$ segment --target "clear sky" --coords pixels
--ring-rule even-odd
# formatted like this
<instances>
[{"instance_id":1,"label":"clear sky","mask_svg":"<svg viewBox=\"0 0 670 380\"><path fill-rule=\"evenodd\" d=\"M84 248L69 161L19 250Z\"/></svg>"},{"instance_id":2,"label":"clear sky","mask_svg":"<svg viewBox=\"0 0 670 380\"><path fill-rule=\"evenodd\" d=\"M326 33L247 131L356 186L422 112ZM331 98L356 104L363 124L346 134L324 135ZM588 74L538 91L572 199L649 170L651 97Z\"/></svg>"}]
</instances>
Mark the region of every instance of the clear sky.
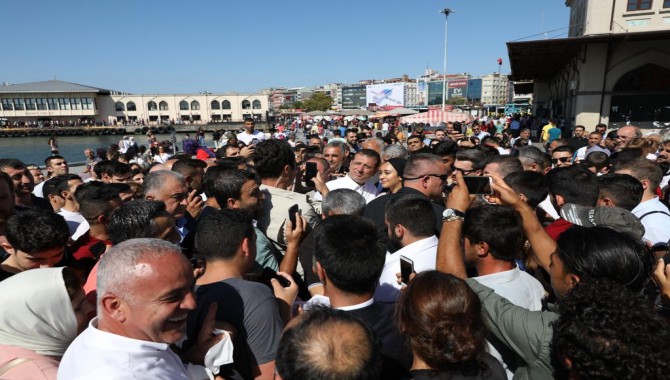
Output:
<instances>
[{"instance_id":1,"label":"clear sky","mask_svg":"<svg viewBox=\"0 0 670 380\"><path fill-rule=\"evenodd\" d=\"M127 0L36 0L32 1L3 1L0 8L3 36L0 40L0 82L23 83L57 78L61 80L134 93L249 92L271 87L313 86L336 82L353 83L359 80L391 78L407 74L413 78L422 74L427 66L442 72L444 37L444 16L438 11L446 6L456 11L449 18L448 72L481 75L497 71L497 57L503 57L502 73L510 72L505 43L560 28L566 28L549 34L549 38L566 36L570 13L563 0L294 0L219 1ZM543 34L529 39L544 39Z\"/></svg>"}]
</instances>

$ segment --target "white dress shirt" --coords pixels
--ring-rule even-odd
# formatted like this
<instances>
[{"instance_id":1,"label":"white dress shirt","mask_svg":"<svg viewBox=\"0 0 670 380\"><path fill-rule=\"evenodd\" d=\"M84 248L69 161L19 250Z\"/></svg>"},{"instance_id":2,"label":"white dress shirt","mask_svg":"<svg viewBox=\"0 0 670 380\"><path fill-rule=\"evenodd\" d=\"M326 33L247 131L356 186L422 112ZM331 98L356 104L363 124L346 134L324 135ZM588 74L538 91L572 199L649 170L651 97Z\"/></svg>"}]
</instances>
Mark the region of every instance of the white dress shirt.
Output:
<instances>
[{"instance_id":1,"label":"white dress shirt","mask_svg":"<svg viewBox=\"0 0 670 380\"><path fill-rule=\"evenodd\" d=\"M327 182L326 185L330 192L331 190L340 189L344 188L353 190L362 195L367 203L376 198L380 191L374 184L371 179L360 185L353 180L349 175L344 175L346 176ZM314 201L321 201L322 197L320 193L316 193L314 197Z\"/></svg>"},{"instance_id":2,"label":"white dress shirt","mask_svg":"<svg viewBox=\"0 0 670 380\"><path fill-rule=\"evenodd\" d=\"M401 285L397 281L397 273L400 273L400 257L403 256L413 261L414 265L414 271L418 273L429 270L435 270L436 266L436 256L438 241L438 237L434 236L419 240L406 246L392 254L387 252L386 259L382 273L379 280L379 284L375 291L374 300L381 302L395 302L400 294Z\"/></svg>"},{"instance_id":3,"label":"white dress shirt","mask_svg":"<svg viewBox=\"0 0 670 380\"><path fill-rule=\"evenodd\" d=\"M191 378L186 367L178 356L170 349L168 344L137 340L102 331L96 328L98 318L94 318L90 323L88 328L74 340L65 353L60 363L58 374L58 380L119 379L154 379L187 380Z\"/></svg>"}]
</instances>

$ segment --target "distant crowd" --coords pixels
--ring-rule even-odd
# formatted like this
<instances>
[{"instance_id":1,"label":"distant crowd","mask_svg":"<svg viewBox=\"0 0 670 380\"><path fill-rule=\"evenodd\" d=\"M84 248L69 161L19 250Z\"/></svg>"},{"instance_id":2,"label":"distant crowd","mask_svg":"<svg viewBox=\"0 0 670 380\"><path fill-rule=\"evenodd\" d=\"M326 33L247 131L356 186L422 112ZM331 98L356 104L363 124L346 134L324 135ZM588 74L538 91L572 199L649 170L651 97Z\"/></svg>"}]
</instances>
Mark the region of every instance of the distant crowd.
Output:
<instances>
[{"instance_id":1,"label":"distant crowd","mask_svg":"<svg viewBox=\"0 0 670 380\"><path fill-rule=\"evenodd\" d=\"M670 372L670 212L668 208L670 169L670 135L646 134L631 124L609 132L606 125L567 127L564 121L515 115L508 118L477 121L471 124L405 125L394 120L340 122L281 120L268 132L257 131L254 119L247 119L240 133L216 131L209 141L203 129L178 141L159 141L151 134L145 146L126 135L110 147L84 150L86 166L80 174L71 173L66 159L55 151L40 165L2 156L0 162L0 379L333 379L664 379Z\"/></svg>"}]
</instances>

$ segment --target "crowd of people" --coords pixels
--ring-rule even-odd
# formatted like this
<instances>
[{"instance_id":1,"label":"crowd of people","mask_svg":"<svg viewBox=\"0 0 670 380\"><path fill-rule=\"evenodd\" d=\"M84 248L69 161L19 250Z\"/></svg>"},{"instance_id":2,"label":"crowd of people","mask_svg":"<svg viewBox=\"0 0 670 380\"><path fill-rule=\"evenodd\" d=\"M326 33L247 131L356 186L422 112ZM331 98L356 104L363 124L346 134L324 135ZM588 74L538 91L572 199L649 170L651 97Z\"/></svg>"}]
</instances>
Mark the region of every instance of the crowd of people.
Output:
<instances>
[{"instance_id":1,"label":"crowd of people","mask_svg":"<svg viewBox=\"0 0 670 380\"><path fill-rule=\"evenodd\" d=\"M379 130L373 125L321 125L299 142L294 134L273 135L256 130L254 119L247 119L242 132L219 134L216 146L207 148L201 135L184 138L178 153L151 139L146 148L125 137L114 149L84 151L88 164L81 175L71 174L66 159L56 154L46 157L44 174L38 165L0 157L0 378L9 379L475 379L662 379L670 372L670 274L668 190L670 175L670 136L645 135L634 125L607 132L607 126L577 127L566 133L549 120L533 143L530 130L519 123L491 134L486 123L447 123L432 129L405 131L392 125Z\"/></svg>"}]
</instances>

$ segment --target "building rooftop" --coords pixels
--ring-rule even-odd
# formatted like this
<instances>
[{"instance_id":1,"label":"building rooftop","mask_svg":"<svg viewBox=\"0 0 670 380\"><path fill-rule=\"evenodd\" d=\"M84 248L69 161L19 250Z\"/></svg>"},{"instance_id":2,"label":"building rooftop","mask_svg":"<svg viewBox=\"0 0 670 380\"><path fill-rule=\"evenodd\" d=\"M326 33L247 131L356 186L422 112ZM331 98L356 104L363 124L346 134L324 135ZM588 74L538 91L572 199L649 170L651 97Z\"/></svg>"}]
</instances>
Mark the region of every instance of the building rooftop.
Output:
<instances>
[{"instance_id":1,"label":"building rooftop","mask_svg":"<svg viewBox=\"0 0 670 380\"><path fill-rule=\"evenodd\" d=\"M112 91L105 89L93 87L57 80L52 80L48 81L45 81L17 84L4 85L0 86L0 93L89 93L110 94Z\"/></svg>"}]
</instances>

